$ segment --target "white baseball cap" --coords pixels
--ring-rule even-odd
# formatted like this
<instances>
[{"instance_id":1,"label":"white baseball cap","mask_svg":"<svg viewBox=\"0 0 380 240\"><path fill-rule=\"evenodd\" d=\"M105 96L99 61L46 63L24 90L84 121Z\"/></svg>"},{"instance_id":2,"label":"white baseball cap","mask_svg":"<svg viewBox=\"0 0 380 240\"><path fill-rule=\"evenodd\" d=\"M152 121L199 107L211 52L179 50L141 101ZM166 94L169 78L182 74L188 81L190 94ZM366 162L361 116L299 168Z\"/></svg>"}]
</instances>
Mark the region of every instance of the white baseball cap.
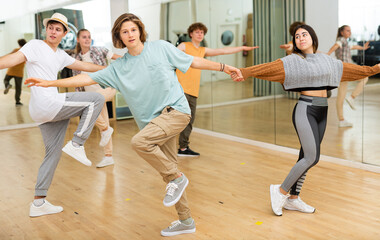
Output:
<instances>
[{"instance_id":1,"label":"white baseball cap","mask_svg":"<svg viewBox=\"0 0 380 240\"><path fill-rule=\"evenodd\" d=\"M46 29L47 27L47 23L50 21L55 21L60 23L63 24L67 31L68 33L70 30L69 26L68 28L68 23L67 19L63 14L59 13L54 13L51 18L47 18L43 19L43 25L44 25Z\"/></svg>"}]
</instances>

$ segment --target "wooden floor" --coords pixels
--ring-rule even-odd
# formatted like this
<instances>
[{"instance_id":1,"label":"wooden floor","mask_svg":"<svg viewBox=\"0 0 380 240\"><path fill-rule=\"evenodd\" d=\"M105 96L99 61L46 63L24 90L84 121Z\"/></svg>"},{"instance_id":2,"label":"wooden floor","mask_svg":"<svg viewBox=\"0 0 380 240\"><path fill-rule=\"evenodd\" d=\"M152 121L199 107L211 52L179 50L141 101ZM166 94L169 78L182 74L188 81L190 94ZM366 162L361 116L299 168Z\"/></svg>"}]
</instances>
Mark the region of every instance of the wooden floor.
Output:
<instances>
[{"instance_id":1,"label":"wooden floor","mask_svg":"<svg viewBox=\"0 0 380 240\"><path fill-rule=\"evenodd\" d=\"M173 237L169 239L213 239L222 240L239 239L361 239L375 240L380 238L380 174L350 168L321 161L317 166L310 170L301 195L303 200L317 209L315 214L306 214L284 210L283 217L274 216L270 208L269 185L282 182L296 160L296 156L204 135L195 132L192 136L192 148L202 153L200 158L179 158L180 169L186 174L190 181L187 191L190 204L197 229L196 233ZM138 131L133 119L111 123L115 129L114 138L114 150L115 166L102 169L84 166L64 154L59 164L47 199L54 204L64 206L63 213L35 218L28 218L29 206L34 194L34 186L38 169L44 154L42 138L38 128L33 128L0 132L2 173L0 175L0 239L85 239L115 239L142 240L161 239L160 230L166 227L177 218L174 207L164 207L162 203L165 187L158 173L131 150L130 139ZM85 145L88 157L96 164L101 159L102 151L97 145L100 138L98 131L94 131ZM66 137L69 140L75 129L71 124Z\"/></svg>"}]
</instances>

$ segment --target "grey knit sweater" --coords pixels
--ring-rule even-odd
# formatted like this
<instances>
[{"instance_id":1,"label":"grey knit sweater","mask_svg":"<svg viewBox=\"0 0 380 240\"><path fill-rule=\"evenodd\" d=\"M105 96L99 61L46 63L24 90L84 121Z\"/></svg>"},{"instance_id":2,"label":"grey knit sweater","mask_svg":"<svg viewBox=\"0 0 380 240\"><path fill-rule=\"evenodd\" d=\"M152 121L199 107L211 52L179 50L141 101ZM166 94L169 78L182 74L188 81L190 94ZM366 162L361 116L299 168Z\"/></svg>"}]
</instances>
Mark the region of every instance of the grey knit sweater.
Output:
<instances>
[{"instance_id":1,"label":"grey knit sweater","mask_svg":"<svg viewBox=\"0 0 380 240\"><path fill-rule=\"evenodd\" d=\"M341 61L333 58L325 54L319 53L314 54L306 54L305 59L303 56L296 54L292 54L280 59L283 61L285 74L285 78L283 86L285 90L294 90L298 91L312 89L332 89L338 87L342 76L343 69L343 65Z\"/></svg>"}]
</instances>

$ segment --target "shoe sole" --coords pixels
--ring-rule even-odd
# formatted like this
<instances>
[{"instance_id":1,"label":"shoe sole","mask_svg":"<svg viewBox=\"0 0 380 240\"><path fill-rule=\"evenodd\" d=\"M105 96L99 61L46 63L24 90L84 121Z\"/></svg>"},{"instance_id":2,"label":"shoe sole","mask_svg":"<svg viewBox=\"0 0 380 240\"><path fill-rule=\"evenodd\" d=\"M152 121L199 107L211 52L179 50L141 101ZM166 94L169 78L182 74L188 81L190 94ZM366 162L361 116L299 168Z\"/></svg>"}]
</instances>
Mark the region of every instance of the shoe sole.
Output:
<instances>
[{"instance_id":1,"label":"shoe sole","mask_svg":"<svg viewBox=\"0 0 380 240\"><path fill-rule=\"evenodd\" d=\"M63 212L63 208L62 210L58 212L44 213L31 213L30 212L29 217L33 217L32 218L41 216L55 214Z\"/></svg>"},{"instance_id":2,"label":"shoe sole","mask_svg":"<svg viewBox=\"0 0 380 240\"><path fill-rule=\"evenodd\" d=\"M88 161L89 162L85 161L82 161L78 159L76 155L71 154L68 152L67 151L66 145L62 150L64 152L68 155L76 160L81 163L87 166L91 166L92 164L92 162L91 161L87 159Z\"/></svg>"},{"instance_id":3,"label":"shoe sole","mask_svg":"<svg viewBox=\"0 0 380 240\"><path fill-rule=\"evenodd\" d=\"M293 208L289 208L285 207L283 208L290 211L298 211L304 213L315 213L316 209L315 208L313 212L308 212Z\"/></svg>"},{"instance_id":4,"label":"shoe sole","mask_svg":"<svg viewBox=\"0 0 380 240\"><path fill-rule=\"evenodd\" d=\"M193 229L185 230L174 232L165 232L161 231L161 235L164 236L173 236L183 234L190 233L194 233L196 230L196 228Z\"/></svg>"},{"instance_id":5,"label":"shoe sole","mask_svg":"<svg viewBox=\"0 0 380 240\"><path fill-rule=\"evenodd\" d=\"M198 157L201 155L195 155L181 154L177 154L177 156L184 157Z\"/></svg>"},{"instance_id":6,"label":"shoe sole","mask_svg":"<svg viewBox=\"0 0 380 240\"><path fill-rule=\"evenodd\" d=\"M344 125L346 126L339 126L339 128L349 127L353 127L353 125L346 125L348 126Z\"/></svg>"},{"instance_id":7,"label":"shoe sole","mask_svg":"<svg viewBox=\"0 0 380 240\"><path fill-rule=\"evenodd\" d=\"M275 191L274 187L276 187L274 185L270 185L270 192L271 206L273 213L277 216L282 216L282 212L281 214L277 214L274 209L273 206L272 202L273 196L272 195L274 194L271 194Z\"/></svg>"},{"instance_id":8,"label":"shoe sole","mask_svg":"<svg viewBox=\"0 0 380 240\"><path fill-rule=\"evenodd\" d=\"M108 163L110 164L100 165L96 165L97 168L102 168L107 166L114 165L114 163Z\"/></svg>"},{"instance_id":9,"label":"shoe sole","mask_svg":"<svg viewBox=\"0 0 380 240\"><path fill-rule=\"evenodd\" d=\"M182 196L182 195L189 183L189 181L187 178L187 182L186 184L177 198L173 201L169 203L166 203L163 201L164 206L169 207L174 205L179 201Z\"/></svg>"},{"instance_id":10,"label":"shoe sole","mask_svg":"<svg viewBox=\"0 0 380 240\"><path fill-rule=\"evenodd\" d=\"M47 215L55 214L63 212L63 210L59 212L48 213L44 213L33 215L31 214L28 216L33 218L42 216Z\"/></svg>"}]
</instances>

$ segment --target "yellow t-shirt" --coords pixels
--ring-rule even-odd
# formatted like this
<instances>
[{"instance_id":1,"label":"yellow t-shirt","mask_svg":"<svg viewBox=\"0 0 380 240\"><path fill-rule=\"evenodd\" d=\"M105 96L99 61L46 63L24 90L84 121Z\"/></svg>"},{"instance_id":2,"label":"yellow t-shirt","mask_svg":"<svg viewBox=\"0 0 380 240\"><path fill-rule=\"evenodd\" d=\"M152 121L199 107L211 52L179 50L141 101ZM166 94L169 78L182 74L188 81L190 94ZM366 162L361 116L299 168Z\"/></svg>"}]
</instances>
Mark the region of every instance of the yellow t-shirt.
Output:
<instances>
[{"instance_id":1,"label":"yellow t-shirt","mask_svg":"<svg viewBox=\"0 0 380 240\"><path fill-rule=\"evenodd\" d=\"M22 63L17 65L16 65L12 67L8 68L8 70L6 74L10 76L21 77L23 77L24 72L24 68L25 62ZM17 52L20 48L16 48L18 49L14 49L11 53Z\"/></svg>"},{"instance_id":2,"label":"yellow t-shirt","mask_svg":"<svg viewBox=\"0 0 380 240\"><path fill-rule=\"evenodd\" d=\"M201 70L192 68L190 67L186 73L185 74L180 71L177 68L176 73L179 81L185 93L195 97L198 97L199 93L200 83L201 74ZM185 53L192 56L201 57L203 58L205 55L205 47L200 47L198 48L193 45L192 42L185 42Z\"/></svg>"}]
</instances>

